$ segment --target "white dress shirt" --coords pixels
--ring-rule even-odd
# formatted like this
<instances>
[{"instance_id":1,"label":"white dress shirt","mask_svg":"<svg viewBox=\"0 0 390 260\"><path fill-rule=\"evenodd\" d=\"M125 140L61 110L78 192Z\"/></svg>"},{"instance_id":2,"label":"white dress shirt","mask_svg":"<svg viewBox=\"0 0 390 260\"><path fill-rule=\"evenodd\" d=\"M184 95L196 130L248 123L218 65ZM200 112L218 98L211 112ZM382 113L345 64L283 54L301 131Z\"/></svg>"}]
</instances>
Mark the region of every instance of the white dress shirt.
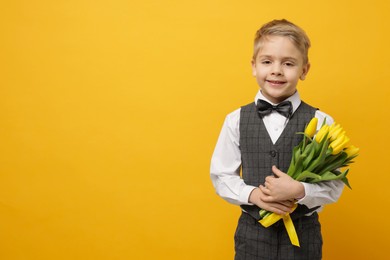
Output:
<instances>
[{"instance_id":1,"label":"white dress shirt","mask_svg":"<svg viewBox=\"0 0 390 260\"><path fill-rule=\"evenodd\" d=\"M216 190L217 194L227 201L234 204L241 205L251 205L248 200L251 192L256 186L247 185L240 176L241 160L239 123L240 125L240 108L227 115L215 148L211 161L210 173L212 182ZM331 203L337 201L340 196L344 186L343 181L337 180L311 184L302 182L305 192L305 196L297 202L310 208ZM289 120L275 111L263 118L264 124L274 144L277 141ZM322 123L326 118L326 124L332 124L333 120L330 116L321 111L317 110L314 115L319 119L317 129L321 127ZM287 99L293 104L293 113L300 106L301 100L298 92ZM262 95L259 90L254 100L262 99L274 105ZM321 211L321 207L316 211Z\"/></svg>"}]
</instances>

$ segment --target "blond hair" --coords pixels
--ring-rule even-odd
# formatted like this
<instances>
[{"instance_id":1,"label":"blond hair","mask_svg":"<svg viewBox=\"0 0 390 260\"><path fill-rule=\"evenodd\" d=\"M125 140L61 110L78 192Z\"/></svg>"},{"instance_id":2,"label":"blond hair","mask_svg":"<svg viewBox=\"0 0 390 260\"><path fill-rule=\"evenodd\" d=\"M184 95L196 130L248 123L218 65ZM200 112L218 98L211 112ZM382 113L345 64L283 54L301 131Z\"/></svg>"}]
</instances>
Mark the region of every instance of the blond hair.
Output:
<instances>
[{"instance_id":1,"label":"blond hair","mask_svg":"<svg viewBox=\"0 0 390 260\"><path fill-rule=\"evenodd\" d=\"M255 36L254 45L253 60L257 60L256 59L257 54L261 48L263 43L267 36L281 36L288 37L292 42L300 51L302 53L303 59L304 64L308 64L308 51L310 47L310 41L303 29L292 23L284 19L280 20L274 20L265 24L257 31Z\"/></svg>"}]
</instances>

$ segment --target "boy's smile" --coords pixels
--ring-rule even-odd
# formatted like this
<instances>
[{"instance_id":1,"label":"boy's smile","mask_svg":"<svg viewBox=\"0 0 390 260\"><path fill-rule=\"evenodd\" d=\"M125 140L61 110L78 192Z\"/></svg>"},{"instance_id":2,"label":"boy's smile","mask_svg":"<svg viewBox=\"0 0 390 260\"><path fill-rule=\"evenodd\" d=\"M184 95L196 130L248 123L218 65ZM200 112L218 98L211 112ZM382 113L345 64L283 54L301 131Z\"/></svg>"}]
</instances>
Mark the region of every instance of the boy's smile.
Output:
<instances>
[{"instance_id":1,"label":"boy's smile","mask_svg":"<svg viewBox=\"0 0 390 260\"><path fill-rule=\"evenodd\" d=\"M278 104L295 93L297 84L299 79L304 80L310 66L309 64L303 65L303 56L299 49L297 48L289 38L281 36L267 36L256 56L256 60L252 61L252 68L253 74L256 78L259 85L264 96L272 102Z\"/></svg>"},{"instance_id":2,"label":"boy's smile","mask_svg":"<svg viewBox=\"0 0 390 260\"><path fill-rule=\"evenodd\" d=\"M265 80L270 84L275 86L279 86L286 83L286 81L282 81L272 80Z\"/></svg>"}]
</instances>

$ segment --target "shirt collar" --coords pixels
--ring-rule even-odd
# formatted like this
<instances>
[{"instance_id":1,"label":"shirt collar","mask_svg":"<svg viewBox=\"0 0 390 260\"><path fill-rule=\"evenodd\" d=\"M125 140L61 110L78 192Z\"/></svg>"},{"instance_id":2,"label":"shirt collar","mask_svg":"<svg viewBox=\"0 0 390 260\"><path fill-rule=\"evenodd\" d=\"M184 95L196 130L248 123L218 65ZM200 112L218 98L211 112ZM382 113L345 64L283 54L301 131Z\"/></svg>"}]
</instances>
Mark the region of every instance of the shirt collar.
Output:
<instances>
[{"instance_id":1,"label":"shirt collar","mask_svg":"<svg viewBox=\"0 0 390 260\"><path fill-rule=\"evenodd\" d=\"M285 101L289 101L292 103L293 109L293 114L299 106L301 102L300 96L297 90L294 94L286 99L285 100ZM273 105L278 105L270 101L262 94L261 90L259 90L256 95L255 98L255 102L257 105L257 100L259 99L264 100L272 104Z\"/></svg>"}]
</instances>

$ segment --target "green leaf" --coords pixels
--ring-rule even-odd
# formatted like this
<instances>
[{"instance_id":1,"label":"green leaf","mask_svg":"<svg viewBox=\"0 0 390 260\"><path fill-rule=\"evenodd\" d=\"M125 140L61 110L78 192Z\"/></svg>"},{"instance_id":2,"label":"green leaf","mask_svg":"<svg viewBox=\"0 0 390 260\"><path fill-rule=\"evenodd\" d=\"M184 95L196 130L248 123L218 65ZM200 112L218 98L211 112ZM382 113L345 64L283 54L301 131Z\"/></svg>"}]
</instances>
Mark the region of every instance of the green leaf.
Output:
<instances>
[{"instance_id":1,"label":"green leaf","mask_svg":"<svg viewBox=\"0 0 390 260\"><path fill-rule=\"evenodd\" d=\"M347 169L343 172L341 172L337 170L333 171L334 174L337 175L337 179L336 177L335 180L339 179L339 180L343 181L343 183L351 189L352 189L348 181L347 177L346 177L349 171L349 169Z\"/></svg>"},{"instance_id":2,"label":"green leaf","mask_svg":"<svg viewBox=\"0 0 390 260\"><path fill-rule=\"evenodd\" d=\"M325 173L321 175L321 177L323 181L334 180L339 179L339 176L329 171L325 172Z\"/></svg>"},{"instance_id":3,"label":"green leaf","mask_svg":"<svg viewBox=\"0 0 390 260\"><path fill-rule=\"evenodd\" d=\"M292 160L290 164L289 168L287 172L288 175L292 177L295 175L296 175L297 169L297 164L298 166L300 162L299 161L302 155L301 152L301 148L298 146L296 146L293 150L293 155Z\"/></svg>"},{"instance_id":4,"label":"green leaf","mask_svg":"<svg viewBox=\"0 0 390 260\"><path fill-rule=\"evenodd\" d=\"M293 175L295 171L295 166L297 158L296 154L299 152L299 146L295 146L297 147L294 147L291 160L290 165L287 171L287 173L289 176L293 176Z\"/></svg>"},{"instance_id":5,"label":"green leaf","mask_svg":"<svg viewBox=\"0 0 390 260\"><path fill-rule=\"evenodd\" d=\"M352 189L347 178L346 177L341 179L346 186L351 189Z\"/></svg>"},{"instance_id":6,"label":"green leaf","mask_svg":"<svg viewBox=\"0 0 390 260\"><path fill-rule=\"evenodd\" d=\"M349 163L352 162L350 163L354 162L352 160L358 156L359 155L353 155L355 156L348 157L345 161L345 163Z\"/></svg>"},{"instance_id":7,"label":"green leaf","mask_svg":"<svg viewBox=\"0 0 390 260\"><path fill-rule=\"evenodd\" d=\"M318 143L315 141L312 142L315 152L314 158L315 157L316 159L319 155L321 151L321 147L322 148L319 143Z\"/></svg>"},{"instance_id":8,"label":"green leaf","mask_svg":"<svg viewBox=\"0 0 390 260\"><path fill-rule=\"evenodd\" d=\"M311 143L309 143L305 148L303 151L303 153L307 155L311 152L313 144Z\"/></svg>"},{"instance_id":9,"label":"green leaf","mask_svg":"<svg viewBox=\"0 0 390 260\"><path fill-rule=\"evenodd\" d=\"M302 173L297 176L296 180L299 181L306 181L306 179L310 178L314 180L321 180L321 176L312 172L308 171L303 171Z\"/></svg>"},{"instance_id":10,"label":"green leaf","mask_svg":"<svg viewBox=\"0 0 390 260\"><path fill-rule=\"evenodd\" d=\"M330 170L329 168L328 170L329 165L335 161L337 159L338 155L333 155L329 154L331 155L327 155L324 161L321 164L320 163L316 169L316 171L320 173L320 172L324 172Z\"/></svg>"},{"instance_id":11,"label":"green leaf","mask_svg":"<svg viewBox=\"0 0 390 260\"><path fill-rule=\"evenodd\" d=\"M313 172L317 167L323 163L326 158L327 149L328 149L329 142L328 140L324 138L320 143L321 149L320 153L316 159L311 162L308 166L306 170L309 171ZM327 136L326 134L325 138Z\"/></svg>"},{"instance_id":12,"label":"green leaf","mask_svg":"<svg viewBox=\"0 0 390 260\"><path fill-rule=\"evenodd\" d=\"M349 169L347 169L343 172L339 174L341 175L338 175L342 178L346 177L349 171Z\"/></svg>"},{"instance_id":13,"label":"green leaf","mask_svg":"<svg viewBox=\"0 0 390 260\"><path fill-rule=\"evenodd\" d=\"M292 176L290 176L294 179L296 179L296 178L303 170L303 160L307 157L305 156L307 155L303 154L301 155L300 155L297 161L295 166L295 170Z\"/></svg>"},{"instance_id":14,"label":"green leaf","mask_svg":"<svg viewBox=\"0 0 390 260\"><path fill-rule=\"evenodd\" d=\"M293 162L295 166L295 164L298 158L301 153L301 150L299 146L296 146L293 150L292 162Z\"/></svg>"},{"instance_id":15,"label":"green leaf","mask_svg":"<svg viewBox=\"0 0 390 260\"><path fill-rule=\"evenodd\" d=\"M337 155L333 160L324 167L319 174L321 175L326 172L328 171L332 171L337 169L343 166L347 155L344 153L340 153L342 154Z\"/></svg>"},{"instance_id":16,"label":"green leaf","mask_svg":"<svg viewBox=\"0 0 390 260\"><path fill-rule=\"evenodd\" d=\"M315 152L315 147L311 144L309 144L306 149L309 154L308 155L303 162L303 168L304 170L307 166L312 160L314 156Z\"/></svg>"}]
</instances>

